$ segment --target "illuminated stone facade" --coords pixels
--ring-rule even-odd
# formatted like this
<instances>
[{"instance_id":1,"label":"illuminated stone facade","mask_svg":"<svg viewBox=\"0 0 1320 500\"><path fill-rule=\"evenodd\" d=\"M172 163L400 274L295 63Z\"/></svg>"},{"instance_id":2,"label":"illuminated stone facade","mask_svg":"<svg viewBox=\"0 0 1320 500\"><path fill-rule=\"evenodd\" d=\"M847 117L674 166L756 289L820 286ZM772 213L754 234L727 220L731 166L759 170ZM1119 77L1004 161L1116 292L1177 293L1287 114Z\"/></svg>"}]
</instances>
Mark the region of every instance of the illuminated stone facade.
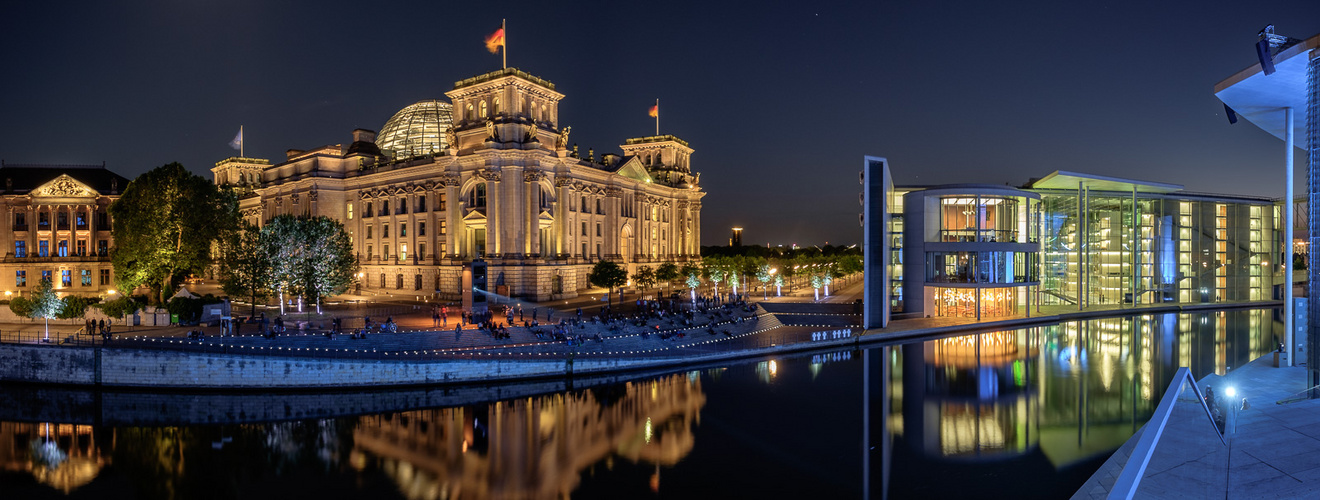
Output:
<instances>
[{"instance_id":1,"label":"illuminated stone facade","mask_svg":"<svg viewBox=\"0 0 1320 500\"><path fill-rule=\"evenodd\" d=\"M374 131L358 129L349 145L336 144L309 150L289 150L285 162L272 165L261 159L232 158L219 162L213 170L216 184L241 186L245 193L239 205L244 218L259 225L279 214L330 216L345 223L362 266L358 290L409 296L434 296L450 300L459 298L463 265L479 257L488 261L492 292L538 300L571 297L589 286L586 274L600 258L619 262L630 268L699 259L701 190L688 162L693 150L682 140L669 135L627 139L622 154L581 155L558 120L559 94L552 83L511 68L460 81L446 94L452 103L454 126L444 132L444 149L436 154L387 156L378 148Z\"/></svg>"},{"instance_id":2,"label":"illuminated stone facade","mask_svg":"<svg viewBox=\"0 0 1320 500\"><path fill-rule=\"evenodd\" d=\"M0 200L7 218L8 231L0 231L0 244L5 250L0 266L0 287L6 296L26 294L37 287L43 278L50 279L57 292L85 296L96 296L114 289L114 275L108 250L114 246L108 208L130 181L98 165L2 165L0 169Z\"/></svg>"}]
</instances>

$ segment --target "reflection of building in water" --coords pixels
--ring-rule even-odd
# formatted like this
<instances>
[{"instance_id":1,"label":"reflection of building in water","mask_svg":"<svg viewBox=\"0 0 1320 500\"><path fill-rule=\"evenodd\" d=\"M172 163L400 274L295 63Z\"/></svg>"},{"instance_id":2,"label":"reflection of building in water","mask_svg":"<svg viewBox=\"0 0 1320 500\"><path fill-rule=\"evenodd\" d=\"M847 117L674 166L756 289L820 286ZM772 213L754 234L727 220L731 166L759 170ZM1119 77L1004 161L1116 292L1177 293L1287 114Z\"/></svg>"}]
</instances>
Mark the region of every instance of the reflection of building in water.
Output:
<instances>
[{"instance_id":1,"label":"reflection of building in water","mask_svg":"<svg viewBox=\"0 0 1320 500\"><path fill-rule=\"evenodd\" d=\"M67 494L93 480L108 461L99 451L91 425L5 422L0 422L0 469L31 474L38 482L50 486Z\"/></svg>"},{"instance_id":2,"label":"reflection of building in water","mask_svg":"<svg viewBox=\"0 0 1320 500\"><path fill-rule=\"evenodd\" d=\"M694 441L692 429L706 400L698 378L676 375L651 381L630 383L619 387L498 402L488 406L423 410L363 417L354 431L355 450L350 462L361 468L369 455L380 459L382 467L394 477L404 495L411 499L457 498L565 498L578 487L582 471L602 460L616 455L632 461L672 466L691 451Z\"/></svg>"},{"instance_id":3,"label":"reflection of building in water","mask_svg":"<svg viewBox=\"0 0 1320 500\"><path fill-rule=\"evenodd\" d=\"M908 437L908 441L926 456L971 459L1021 454L1036 447L1039 441L1038 418L1040 402L1037 383L1039 336L1032 329L974 334L967 336L941 339L903 347L905 370L895 370L893 394L903 399L890 407L896 410L901 408L904 416L902 424L893 426Z\"/></svg>"},{"instance_id":4,"label":"reflection of building in water","mask_svg":"<svg viewBox=\"0 0 1320 500\"><path fill-rule=\"evenodd\" d=\"M1190 314L1158 314L1069 322L1033 329L954 337L901 346L889 379L891 407L887 426L923 457L942 459L1011 457L1040 451L1056 469L1080 462L1120 447L1150 415L1179 365L1200 374L1221 373L1268 353L1281 327L1268 309Z\"/></svg>"}]
</instances>

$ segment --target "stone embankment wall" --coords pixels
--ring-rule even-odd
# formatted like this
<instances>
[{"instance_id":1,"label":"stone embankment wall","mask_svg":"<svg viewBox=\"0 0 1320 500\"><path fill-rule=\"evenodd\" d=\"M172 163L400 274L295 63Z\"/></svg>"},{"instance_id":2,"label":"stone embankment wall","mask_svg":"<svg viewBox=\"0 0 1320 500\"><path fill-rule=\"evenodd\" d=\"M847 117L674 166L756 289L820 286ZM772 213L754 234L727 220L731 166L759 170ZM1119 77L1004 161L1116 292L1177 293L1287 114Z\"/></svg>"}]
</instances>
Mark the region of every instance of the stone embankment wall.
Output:
<instances>
[{"instance_id":1,"label":"stone embankment wall","mask_svg":"<svg viewBox=\"0 0 1320 500\"><path fill-rule=\"evenodd\" d=\"M6 344L0 346L0 380L88 386L159 388L274 389L357 387L378 387L483 382L575 375L637 369L672 364L673 359L481 360L451 359L413 361L330 359L236 355L164 350L107 349L101 348Z\"/></svg>"}]
</instances>

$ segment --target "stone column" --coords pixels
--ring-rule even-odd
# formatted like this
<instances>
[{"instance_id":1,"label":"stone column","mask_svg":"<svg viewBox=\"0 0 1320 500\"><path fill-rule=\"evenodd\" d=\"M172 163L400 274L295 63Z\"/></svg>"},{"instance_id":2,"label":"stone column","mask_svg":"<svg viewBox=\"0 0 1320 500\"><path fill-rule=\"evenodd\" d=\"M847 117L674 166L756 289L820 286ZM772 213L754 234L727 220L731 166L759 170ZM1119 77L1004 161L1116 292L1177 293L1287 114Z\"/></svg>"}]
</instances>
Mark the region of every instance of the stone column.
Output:
<instances>
[{"instance_id":1,"label":"stone column","mask_svg":"<svg viewBox=\"0 0 1320 500\"><path fill-rule=\"evenodd\" d=\"M443 237L446 245L446 254L458 256L465 255L465 248L468 242L464 236L464 230L461 214L461 203L459 197L459 191L461 184L460 174L452 173L444 176L443 180L445 196L445 207L446 233Z\"/></svg>"},{"instance_id":2,"label":"stone column","mask_svg":"<svg viewBox=\"0 0 1320 500\"><path fill-rule=\"evenodd\" d=\"M487 170L481 176L485 180L487 193L486 210L487 221L486 238L486 254L502 254L500 231L502 227L500 213L501 208L499 191L500 183L500 172Z\"/></svg>"},{"instance_id":3,"label":"stone column","mask_svg":"<svg viewBox=\"0 0 1320 500\"><path fill-rule=\"evenodd\" d=\"M567 207L575 201L570 198L570 187L568 178L557 178L554 185L558 188L554 211L554 220L552 232L554 243L554 252L557 254L571 254L572 252L566 248L568 244L567 239L568 226L567 215L568 211Z\"/></svg>"}]
</instances>

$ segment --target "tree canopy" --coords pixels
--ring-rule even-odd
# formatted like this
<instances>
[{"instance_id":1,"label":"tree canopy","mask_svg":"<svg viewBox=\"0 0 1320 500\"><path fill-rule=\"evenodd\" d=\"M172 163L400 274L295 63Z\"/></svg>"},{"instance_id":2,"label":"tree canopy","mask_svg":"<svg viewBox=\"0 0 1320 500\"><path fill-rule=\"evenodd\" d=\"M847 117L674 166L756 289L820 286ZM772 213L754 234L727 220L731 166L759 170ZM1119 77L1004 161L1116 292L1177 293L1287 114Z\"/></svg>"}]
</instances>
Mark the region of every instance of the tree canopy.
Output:
<instances>
[{"instance_id":1,"label":"tree canopy","mask_svg":"<svg viewBox=\"0 0 1320 500\"><path fill-rule=\"evenodd\" d=\"M57 318L64 308L65 304L54 290L51 280L47 279L43 279L33 293L30 300L31 306L28 317L33 318L41 318L45 320L45 338L49 340L49 320Z\"/></svg>"},{"instance_id":2,"label":"tree canopy","mask_svg":"<svg viewBox=\"0 0 1320 500\"><path fill-rule=\"evenodd\" d=\"M588 276L588 280L594 285L602 287L606 287L611 295L614 289L626 284L628 276L626 270L613 261L601 260L594 265Z\"/></svg>"},{"instance_id":3,"label":"tree canopy","mask_svg":"<svg viewBox=\"0 0 1320 500\"><path fill-rule=\"evenodd\" d=\"M254 316L256 301L270 297L270 278L271 268L270 260L261 243L261 230L249 224L245 224L238 230L230 232L223 237L220 247L219 281L224 292L233 297L248 297Z\"/></svg>"},{"instance_id":4,"label":"tree canopy","mask_svg":"<svg viewBox=\"0 0 1320 500\"><path fill-rule=\"evenodd\" d=\"M190 172L179 163L170 163L147 172L134 179L109 209L113 222L112 234L116 245L111 252L118 287L126 293L142 285L150 286L154 296L163 302L165 296L172 291L174 280L204 271L211 262L212 243L225 231L233 228L238 220L236 198L229 192L220 190L211 182Z\"/></svg>"},{"instance_id":5,"label":"tree canopy","mask_svg":"<svg viewBox=\"0 0 1320 500\"><path fill-rule=\"evenodd\" d=\"M260 230L257 245L268 263L267 284L264 288L276 290L282 295L300 296L319 305L320 298L341 293L348 287L357 271L358 264L348 237L341 223L325 216L309 217L296 217L289 215L281 215L274 218Z\"/></svg>"}]
</instances>

